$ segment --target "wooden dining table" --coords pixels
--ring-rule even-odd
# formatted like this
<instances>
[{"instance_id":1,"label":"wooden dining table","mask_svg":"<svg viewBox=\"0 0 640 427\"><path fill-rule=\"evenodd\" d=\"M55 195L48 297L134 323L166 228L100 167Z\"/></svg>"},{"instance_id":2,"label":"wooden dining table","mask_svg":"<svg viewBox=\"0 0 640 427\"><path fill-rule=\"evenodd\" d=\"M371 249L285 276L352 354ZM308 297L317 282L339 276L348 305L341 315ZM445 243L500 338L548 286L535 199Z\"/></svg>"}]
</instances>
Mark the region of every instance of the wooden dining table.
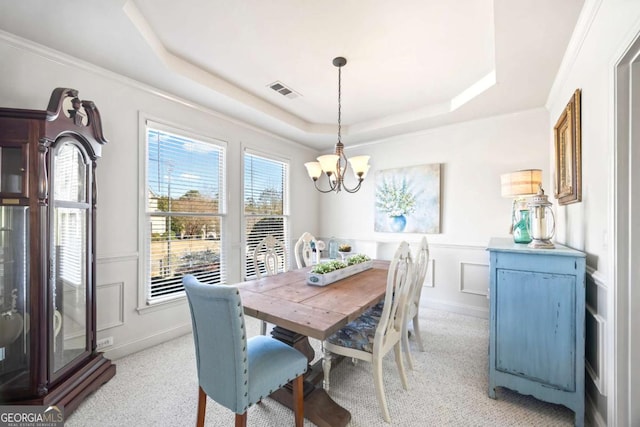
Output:
<instances>
[{"instance_id":1,"label":"wooden dining table","mask_svg":"<svg viewBox=\"0 0 640 427\"><path fill-rule=\"evenodd\" d=\"M351 418L350 412L335 402L322 387L322 364L320 360L313 364L315 352L308 339L310 337L320 340L324 340L384 298L386 287L389 261L374 260L372 268L325 286L308 285L305 280L310 267L290 271L249 281L242 282L237 285L240 292L245 314L275 325L271 333L273 337L290 345L305 354L309 361L309 369L305 376L304 399L304 416L319 427L347 426ZM292 391L289 385L274 392L270 397L293 409Z\"/></svg>"}]
</instances>

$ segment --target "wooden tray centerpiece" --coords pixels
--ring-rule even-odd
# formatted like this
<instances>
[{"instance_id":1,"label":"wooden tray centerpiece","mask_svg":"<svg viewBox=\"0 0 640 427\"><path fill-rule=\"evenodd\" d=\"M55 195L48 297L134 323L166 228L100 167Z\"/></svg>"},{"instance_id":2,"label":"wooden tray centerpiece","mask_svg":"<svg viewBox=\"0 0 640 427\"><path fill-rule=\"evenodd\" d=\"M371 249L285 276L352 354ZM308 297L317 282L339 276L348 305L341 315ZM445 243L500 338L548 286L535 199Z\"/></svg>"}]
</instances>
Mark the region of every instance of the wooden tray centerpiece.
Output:
<instances>
[{"instance_id":1,"label":"wooden tray centerpiece","mask_svg":"<svg viewBox=\"0 0 640 427\"><path fill-rule=\"evenodd\" d=\"M317 286L325 286L373 267L373 262L368 256L361 254L356 254L349 257L344 261L334 260L324 262L314 266L307 274L307 284Z\"/></svg>"}]
</instances>

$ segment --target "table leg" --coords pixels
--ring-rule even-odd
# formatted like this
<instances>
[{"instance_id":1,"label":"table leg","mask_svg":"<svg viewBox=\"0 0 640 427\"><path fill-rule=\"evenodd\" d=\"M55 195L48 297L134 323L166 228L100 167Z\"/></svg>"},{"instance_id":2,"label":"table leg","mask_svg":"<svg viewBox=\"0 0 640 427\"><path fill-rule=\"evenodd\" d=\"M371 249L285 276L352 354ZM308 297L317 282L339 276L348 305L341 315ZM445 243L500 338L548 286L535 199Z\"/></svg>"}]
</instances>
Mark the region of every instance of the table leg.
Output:
<instances>
[{"instance_id":1,"label":"table leg","mask_svg":"<svg viewBox=\"0 0 640 427\"><path fill-rule=\"evenodd\" d=\"M323 374L321 361L310 366L305 376L304 387L304 416L319 427L342 427L347 425L352 417L349 411L337 404L326 392L322 387ZM277 326L271 332L273 337L301 351L308 359L310 364L313 360L315 353L308 341L308 337ZM292 388L290 383L272 394L270 397L293 410Z\"/></svg>"}]
</instances>

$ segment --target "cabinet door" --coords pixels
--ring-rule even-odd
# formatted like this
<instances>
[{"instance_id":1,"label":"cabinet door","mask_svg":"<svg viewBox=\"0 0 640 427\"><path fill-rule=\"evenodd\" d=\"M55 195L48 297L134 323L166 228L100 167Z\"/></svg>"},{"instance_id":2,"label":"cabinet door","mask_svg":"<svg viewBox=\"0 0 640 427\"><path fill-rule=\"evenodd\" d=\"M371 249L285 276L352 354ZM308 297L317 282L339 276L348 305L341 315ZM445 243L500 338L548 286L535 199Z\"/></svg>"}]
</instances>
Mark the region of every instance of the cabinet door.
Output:
<instances>
[{"instance_id":1,"label":"cabinet door","mask_svg":"<svg viewBox=\"0 0 640 427\"><path fill-rule=\"evenodd\" d=\"M568 391L575 391L575 291L576 283L575 276L534 272L498 269L496 280L496 369L501 371L531 379L557 389Z\"/></svg>"},{"instance_id":2,"label":"cabinet door","mask_svg":"<svg viewBox=\"0 0 640 427\"><path fill-rule=\"evenodd\" d=\"M10 143L2 140L0 148L0 193L4 196L15 196L24 197L28 196L27 191L27 182L28 146L26 142L20 143Z\"/></svg>"},{"instance_id":3,"label":"cabinet door","mask_svg":"<svg viewBox=\"0 0 640 427\"><path fill-rule=\"evenodd\" d=\"M29 242L29 208L25 206L0 206L0 402L5 402L11 397L28 395L32 373L29 368L31 350L29 337L30 319L29 309L30 305L29 254L27 242Z\"/></svg>"}]
</instances>

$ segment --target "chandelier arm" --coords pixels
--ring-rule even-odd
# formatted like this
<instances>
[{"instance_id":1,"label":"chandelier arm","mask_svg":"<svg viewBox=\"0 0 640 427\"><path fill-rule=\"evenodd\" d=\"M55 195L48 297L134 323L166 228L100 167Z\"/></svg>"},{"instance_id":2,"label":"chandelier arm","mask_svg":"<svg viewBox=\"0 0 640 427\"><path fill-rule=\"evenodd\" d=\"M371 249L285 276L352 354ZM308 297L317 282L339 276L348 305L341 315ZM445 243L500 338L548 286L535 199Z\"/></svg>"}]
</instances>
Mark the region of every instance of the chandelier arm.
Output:
<instances>
[{"instance_id":1,"label":"chandelier arm","mask_svg":"<svg viewBox=\"0 0 640 427\"><path fill-rule=\"evenodd\" d=\"M340 184L338 181L339 176L336 176L336 180L334 181L333 182L329 174L325 174L329 188L330 189L324 192L327 192L336 191L336 192L340 190Z\"/></svg>"},{"instance_id":2,"label":"chandelier arm","mask_svg":"<svg viewBox=\"0 0 640 427\"><path fill-rule=\"evenodd\" d=\"M322 193L328 193L336 191L334 190L336 189L331 187L327 190L324 190L319 187L318 184L317 180L318 179L314 180L314 185L317 191L321 192Z\"/></svg>"},{"instance_id":3,"label":"chandelier arm","mask_svg":"<svg viewBox=\"0 0 640 427\"><path fill-rule=\"evenodd\" d=\"M327 182L329 186L329 187L332 191L339 187L338 181L339 177L340 176L336 175L336 180L332 182L330 176L325 174L325 175L327 178Z\"/></svg>"},{"instance_id":4,"label":"chandelier arm","mask_svg":"<svg viewBox=\"0 0 640 427\"><path fill-rule=\"evenodd\" d=\"M353 193L357 192L360 188L363 181L363 179L359 179L357 184L356 187L350 189L345 185L343 185L343 189L349 193Z\"/></svg>"}]
</instances>

